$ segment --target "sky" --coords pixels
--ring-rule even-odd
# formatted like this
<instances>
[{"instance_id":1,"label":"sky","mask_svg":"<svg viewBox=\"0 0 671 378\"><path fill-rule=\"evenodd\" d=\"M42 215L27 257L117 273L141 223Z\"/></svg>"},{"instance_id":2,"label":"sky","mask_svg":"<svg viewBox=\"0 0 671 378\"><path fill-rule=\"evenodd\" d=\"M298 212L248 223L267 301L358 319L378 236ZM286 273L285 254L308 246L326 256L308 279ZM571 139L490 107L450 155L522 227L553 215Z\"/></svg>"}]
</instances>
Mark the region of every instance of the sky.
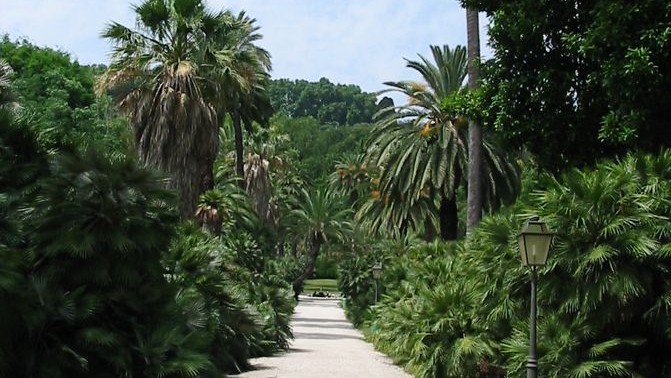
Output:
<instances>
[{"instance_id":1,"label":"sky","mask_svg":"<svg viewBox=\"0 0 671 378\"><path fill-rule=\"evenodd\" d=\"M429 46L447 44L451 46L466 44L466 15L458 0L208 0L207 4L211 10L229 9L237 13L242 10L256 20L263 38L257 43L271 53L273 66L272 77L316 81L324 77L335 83L359 85L364 91L375 92L384 89L383 81L418 80L414 71L405 67L405 58L416 60L419 54L430 57ZM107 23L114 21L132 27L136 21L130 4L137 4L140 0L30 0L12 1L8 4L2 7L3 11L0 15L0 34L8 33L11 39L26 38L34 44L55 48L68 52L82 64L108 63L111 45L99 35ZM486 44L486 19L480 15L482 57L491 56L491 51Z\"/></svg>"}]
</instances>

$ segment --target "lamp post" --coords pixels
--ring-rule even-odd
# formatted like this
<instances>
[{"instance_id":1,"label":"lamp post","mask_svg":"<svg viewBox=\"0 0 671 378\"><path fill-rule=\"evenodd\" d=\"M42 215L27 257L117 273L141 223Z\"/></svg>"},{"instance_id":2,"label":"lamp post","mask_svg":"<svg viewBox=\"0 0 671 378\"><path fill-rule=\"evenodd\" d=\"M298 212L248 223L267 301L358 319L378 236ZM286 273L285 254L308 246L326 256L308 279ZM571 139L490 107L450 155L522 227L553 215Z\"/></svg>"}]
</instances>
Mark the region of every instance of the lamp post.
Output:
<instances>
[{"instance_id":1,"label":"lamp post","mask_svg":"<svg viewBox=\"0 0 671 378\"><path fill-rule=\"evenodd\" d=\"M381 277L383 269L382 264L381 262L377 262L373 265L372 269L372 273L375 280L375 304L377 303L378 297L378 285L379 280Z\"/></svg>"},{"instance_id":2,"label":"lamp post","mask_svg":"<svg viewBox=\"0 0 671 378\"><path fill-rule=\"evenodd\" d=\"M550 246L553 240L554 234L548 230L547 225L536 216L529 219L523 226L521 231L517 236L523 266L529 267L531 271L531 302L530 325L530 350L527 365L527 378L537 378L538 366L536 346L536 325L537 317L536 290L537 268L546 265Z\"/></svg>"}]
</instances>

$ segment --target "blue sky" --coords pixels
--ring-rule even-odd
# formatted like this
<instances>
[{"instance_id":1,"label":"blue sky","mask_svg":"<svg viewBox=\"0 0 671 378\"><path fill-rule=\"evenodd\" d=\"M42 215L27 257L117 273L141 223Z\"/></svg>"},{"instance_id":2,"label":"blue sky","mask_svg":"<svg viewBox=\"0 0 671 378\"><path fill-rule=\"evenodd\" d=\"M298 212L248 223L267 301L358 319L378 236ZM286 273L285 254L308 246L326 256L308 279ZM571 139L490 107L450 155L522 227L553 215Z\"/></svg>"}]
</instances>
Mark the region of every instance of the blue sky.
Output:
<instances>
[{"instance_id":1,"label":"blue sky","mask_svg":"<svg viewBox=\"0 0 671 378\"><path fill-rule=\"evenodd\" d=\"M466 44L465 11L456 0L210 0L206 3L214 10L225 8L235 11L245 10L249 16L256 18L264 37L258 44L270 51L273 59L273 77L315 81L324 76L333 82L359 85L363 90L372 92L384 89L383 82L417 78L405 65L403 58L416 59L418 53L428 57L430 44ZM9 33L11 38L26 37L34 43L67 51L82 63L107 63L110 45L98 36L108 21L115 21L132 27L134 18L130 5L140 0L21 0L5 5L0 16L0 33ZM484 32L486 20L481 16L481 42L484 57L491 55Z\"/></svg>"}]
</instances>

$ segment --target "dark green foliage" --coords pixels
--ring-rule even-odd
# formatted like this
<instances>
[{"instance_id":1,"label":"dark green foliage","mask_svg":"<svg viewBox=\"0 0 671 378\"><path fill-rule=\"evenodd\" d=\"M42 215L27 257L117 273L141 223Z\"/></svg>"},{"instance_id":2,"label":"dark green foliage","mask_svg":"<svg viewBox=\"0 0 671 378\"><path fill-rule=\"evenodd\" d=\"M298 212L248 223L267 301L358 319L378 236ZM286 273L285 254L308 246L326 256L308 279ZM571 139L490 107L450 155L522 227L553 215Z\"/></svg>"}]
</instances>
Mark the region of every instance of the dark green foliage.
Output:
<instances>
[{"instance_id":1,"label":"dark green foliage","mask_svg":"<svg viewBox=\"0 0 671 378\"><path fill-rule=\"evenodd\" d=\"M671 307L668 299L671 289L669 244L671 240L670 205L671 152L666 151L656 156L629 156L620 161L600 164L595 170L574 170L557 179L547 176L526 182L537 191L527 191L514 207L487 218L466 240L455 245L428 245L413 253L387 260L382 303L367 314L371 337L380 349L407 366L419 376L440 377L523 375L528 351L529 273L520 263L515 236L524 220L537 213L557 234L548 266L539 273L539 350L541 375L551 377L596 377L665 376L669 374ZM358 269L363 278L366 263Z\"/></svg>"},{"instance_id":2,"label":"dark green foliage","mask_svg":"<svg viewBox=\"0 0 671 378\"><path fill-rule=\"evenodd\" d=\"M251 261L251 256L261 254L250 236L231 238L212 238L197 229L185 227L164 260L172 281L180 287L184 304L193 309L189 322L206 345L206 349L218 371L223 372L238 372L248 368L248 357L267 355L288 347L288 340L292 337L289 326L290 317L293 312L293 302L290 298L288 281L282 279L272 268L266 269Z\"/></svg>"},{"instance_id":3,"label":"dark green foliage","mask_svg":"<svg viewBox=\"0 0 671 378\"><path fill-rule=\"evenodd\" d=\"M0 107L0 215L0 254L3 262L0 275L0 376L65 377L174 377L189 376L220 377L224 372L245 369L249 357L268 354L287 347L291 336L289 322L293 307L287 281L279 277L276 270L263 270L265 263L255 241L244 234L224 243L195 231L174 233L178 220L174 194L163 189L164 182L118 151L112 156L95 152L47 154L35 136L39 131L12 122L17 113ZM226 230L236 227L237 219L226 219ZM226 199L235 204L236 193Z\"/></svg>"},{"instance_id":4,"label":"dark green foliage","mask_svg":"<svg viewBox=\"0 0 671 378\"><path fill-rule=\"evenodd\" d=\"M597 159L623 153L634 148L656 153L661 146L668 146L671 139L666 113L671 103L671 97L667 89L671 83L671 3L665 0L648 0L632 2L627 0L547 1L474 0L462 2L471 3L492 17L492 25L489 31L495 58L484 64L482 80L488 122L497 128L513 148L523 146L538 156L541 167L557 171L567 167L594 163Z\"/></svg>"},{"instance_id":5,"label":"dark green foliage","mask_svg":"<svg viewBox=\"0 0 671 378\"><path fill-rule=\"evenodd\" d=\"M349 318L355 326L360 326L364 318L366 309L374 303L374 284L371 269L376 260L372 255L366 255L362 256L354 256L341 262L339 266L338 275L338 287L344 298L344 307Z\"/></svg>"},{"instance_id":6,"label":"dark green foliage","mask_svg":"<svg viewBox=\"0 0 671 378\"><path fill-rule=\"evenodd\" d=\"M271 80L268 90L272 105L275 111L290 118L311 117L317 120L320 124L338 126L354 125L360 123L372 123L373 115L380 109L376 104L376 94L362 92L358 86L354 85L333 84L327 78L322 78L317 82L309 82L305 80L291 80L285 79Z\"/></svg>"},{"instance_id":7,"label":"dark green foliage","mask_svg":"<svg viewBox=\"0 0 671 378\"><path fill-rule=\"evenodd\" d=\"M337 274L338 268L337 262L334 256L331 256L327 254L323 254L318 257L315 266L315 278L328 279L333 279L337 278Z\"/></svg>"},{"instance_id":8,"label":"dark green foliage","mask_svg":"<svg viewBox=\"0 0 671 378\"><path fill-rule=\"evenodd\" d=\"M164 278L159 255L168 247L177 217L169 205L173 202L173 195L162 190L160 181L128 159L112 159L90 152L84 158L68 154L55 158L34 191L25 193L21 198L19 226L15 231L22 242L2 248L2 254L13 262L12 256L22 256L21 263L13 274L3 274L3 278L12 278L21 285L8 285L3 308L11 311L2 327L10 327L1 349L0 370L14 375L44 377L114 376L128 374L135 376L176 376L191 375L208 368L208 357L193 347L198 344L190 337L174 301L175 290Z\"/></svg>"},{"instance_id":9,"label":"dark green foliage","mask_svg":"<svg viewBox=\"0 0 671 378\"><path fill-rule=\"evenodd\" d=\"M41 145L50 150L71 150L79 146L90 146L100 150L124 152L129 150L129 134L126 123L112 109L111 101L106 97L96 98L93 89L95 67L81 66L66 53L34 45L25 40L13 42L5 35L0 41L0 59L6 60L14 70L13 87L21 107L17 122L34 130Z\"/></svg>"},{"instance_id":10,"label":"dark green foliage","mask_svg":"<svg viewBox=\"0 0 671 378\"><path fill-rule=\"evenodd\" d=\"M372 268L375 263L380 262L384 269L382 279L378 288L380 296L389 288L393 288L395 284L405 277L405 271L402 264L390 264L394 260L414 251L420 240L411 235L390 239L373 240L367 235L356 234L350 249L340 261L338 268L338 286L344 298L345 309L348 317L357 327L368 317L368 308L375 302L375 282L372 275Z\"/></svg>"},{"instance_id":11,"label":"dark green foliage","mask_svg":"<svg viewBox=\"0 0 671 378\"><path fill-rule=\"evenodd\" d=\"M337 159L346 153L358 153L363 152L363 144L368 137L371 129L368 124L361 124L345 127L333 127L325 126L313 118L299 118L293 119L279 116L275 120L280 131L288 135L291 147L298 151L300 168L309 182L326 182L329 174L333 172Z\"/></svg>"}]
</instances>

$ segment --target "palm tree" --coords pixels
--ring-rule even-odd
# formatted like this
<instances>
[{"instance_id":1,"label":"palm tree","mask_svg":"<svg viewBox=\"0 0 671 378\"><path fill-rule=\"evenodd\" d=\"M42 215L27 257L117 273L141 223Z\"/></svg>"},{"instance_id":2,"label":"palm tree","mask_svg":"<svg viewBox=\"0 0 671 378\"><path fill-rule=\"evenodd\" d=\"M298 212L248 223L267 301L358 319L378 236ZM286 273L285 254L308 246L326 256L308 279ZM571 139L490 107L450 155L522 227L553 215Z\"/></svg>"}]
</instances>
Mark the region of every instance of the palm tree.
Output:
<instances>
[{"instance_id":1,"label":"palm tree","mask_svg":"<svg viewBox=\"0 0 671 378\"><path fill-rule=\"evenodd\" d=\"M428 197L430 206L438 210L441 238L446 239L456 239L458 222L455 191L466 171L467 147L465 143L463 122L453 114L447 114L442 107L442 101L460 90L466 74L466 49L460 46L452 49L445 47L431 46L434 63L420 55L420 61L407 60L407 66L419 72L426 83L407 81L384 83L392 87L391 91L401 92L409 97L409 102L396 108L391 113L388 108L382 111L387 115L378 121L369 144L368 152L373 164L382 168L381 191L383 197L388 195L399 198L412 208ZM391 217L403 222L405 217ZM429 214L423 214L418 218L426 218Z\"/></svg>"},{"instance_id":2,"label":"palm tree","mask_svg":"<svg viewBox=\"0 0 671 378\"><path fill-rule=\"evenodd\" d=\"M370 181L369 173L366 164L366 158L365 154L359 153L353 153L349 152L342 155L335 163L335 171L330 175L329 179L331 188L344 191L349 197L349 202L353 208L359 199L360 194L365 187Z\"/></svg>"},{"instance_id":3,"label":"palm tree","mask_svg":"<svg viewBox=\"0 0 671 378\"><path fill-rule=\"evenodd\" d=\"M302 236L307 250L307 263L303 271L292 283L296 298L301 290L304 280L313 274L316 261L322 246L327 243L343 240L351 227L349 220L351 215L351 209L344 204L343 198L337 196L325 189L319 189L313 192L302 190L302 196L294 209L289 214L287 218L288 227L291 233L297 237Z\"/></svg>"},{"instance_id":4,"label":"palm tree","mask_svg":"<svg viewBox=\"0 0 671 378\"><path fill-rule=\"evenodd\" d=\"M409 102L393 109L385 109L380 112L385 115L378 120L368 144L368 156L372 164L381 168L379 201L383 204L365 206L365 210L382 208L380 215L397 223L391 226L403 232L409 227L417 227L423 223L426 237L431 239L434 229L438 229L442 240L453 240L457 238L458 222L456 192L468 170L468 136L465 118L445 110L443 103L463 89L467 66L466 49L460 46L455 48L431 46L434 63L420 55L420 61L408 61L407 66L419 72L426 83L407 81L384 83L392 87L392 91L401 92L409 97ZM487 142L484 149L488 165L484 169L489 189L514 191L515 166L502 157L491 143ZM433 213L437 213L437 226L435 220ZM492 186L498 182L506 185ZM393 202L402 201L402 205Z\"/></svg>"},{"instance_id":5,"label":"palm tree","mask_svg":"<svg viewBox=\"0 0 671 378\"><path fill-rule=\"evenodd\" d=\"M479 223L482 215L483 203L481 178L482 160L482 130L476 119L469 119L469 142L468 181L467 212L467 231L469 231ZM478 10L472 7L467 7L467 34L468 56L468 89L473 90L478 88L480 51L479 33Z\"/></svg>"},{"instance_id":6,"label":"palm tree","mask_svg":"<svg viewBox=\"0 0 671 378\"><path fill-rule=\"evenodd\" d=\"M133 30L118 23L111 23L101 34L114 44L110 66L99 82L99 91L114 89L118 106L130 116L138 152L143 163L157 168L172 176L169 185L181 193L181 214L186 217L194 217L198 195L213 186L212 167L218 148L218 126L229 102L225 101L231 92L248 87L237 50L241 33L247 26L229 12L210 13L201 0L189 1L147 0L134 7L137 18L137 29Z\"/></svg>"},{"instance_id":7,"label":"palm tree","mask_svg":"<svg viewBox=\"0 0 671 378\"><path fill-rule=\"evenodd\" d=\"M227 99L229 103L227 107L233 123L234 129L236 160L236 173L240 179L244 178L244 167L243 124L247 133L253 133L252 124L255 121L263 125L267 125L273 112L269 97L266 91L269 80L269 72L271 68L270 54L264 49L253 44L263 37L257 33L259 27L255 25L256 20L248 17L244 12L240 12L236 18L237 22L242 26L235 34L231 36L234 47L231 62L235 69L230 71L231 77L229 81L235 90L228 93Z\"/></svg>"}]
</instances>

